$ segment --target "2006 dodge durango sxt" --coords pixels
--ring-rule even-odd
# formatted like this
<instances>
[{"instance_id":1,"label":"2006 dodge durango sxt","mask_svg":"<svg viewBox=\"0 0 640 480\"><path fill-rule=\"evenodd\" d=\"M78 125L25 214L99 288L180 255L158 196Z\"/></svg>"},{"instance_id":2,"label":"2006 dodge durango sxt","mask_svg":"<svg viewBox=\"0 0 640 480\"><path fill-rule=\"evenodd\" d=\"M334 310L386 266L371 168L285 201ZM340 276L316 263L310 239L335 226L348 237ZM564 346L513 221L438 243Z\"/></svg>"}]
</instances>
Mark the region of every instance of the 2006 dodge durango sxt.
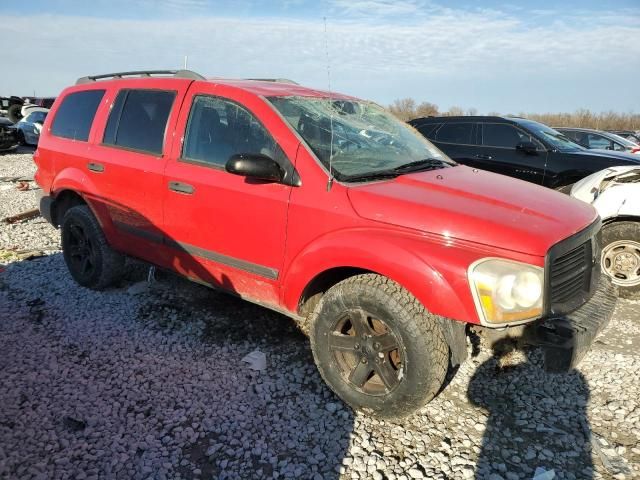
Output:
<instances>
[{"instance_id":1,"label":"2006 dodge durango sxt","mask_svg":"<svg viewBox=\"0 0 640 480\"><path fill-rule=\"evenodd\" d=\"M565 370L575 365L610 318L615 302L608 283L598 275L600 220L592 207L550 190L518 180L458 165L409 127L373 103L340 94L309 89L287 81L207 79L191 71L145 71L84 77L58 97L45 123L35 157L38 168L36 178L43 191L41 213L61 230L64 259L73 278L85 288L104 289L120 279L126 254L289 315L308 333L316 363L327 384L349 405L381 416L399 417L416 411L439 391L449 368L465 360L468 324L492 338L507 336L544 348L548 370Z\"/></svg>"}]
</instances>

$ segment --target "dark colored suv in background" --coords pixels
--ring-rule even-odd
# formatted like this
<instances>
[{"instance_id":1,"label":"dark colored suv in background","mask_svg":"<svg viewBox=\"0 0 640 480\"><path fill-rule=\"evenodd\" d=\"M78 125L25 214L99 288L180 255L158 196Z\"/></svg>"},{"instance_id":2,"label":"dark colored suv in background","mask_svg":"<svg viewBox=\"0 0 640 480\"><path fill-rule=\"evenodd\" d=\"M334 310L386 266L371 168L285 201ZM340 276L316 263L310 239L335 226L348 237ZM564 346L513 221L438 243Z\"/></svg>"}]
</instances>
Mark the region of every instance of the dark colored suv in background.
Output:
<instances>
[{"instance_id":1,"label":"dark colored suv in background","mask_svg":"<svg viewBox=\"0 0 640 480\"><path fill-rule=\"evenodd\" d=\"M545 125L534 121L515 117L473 116L453 116L449 117L428 117L413 119L409 123L451 158L459 163L510 176L556 189L562 189L591 174L609 167L640 165L640 156L618 152L597 152L588 150L573 142L564 135Z\"/></svg>"}]
</instances>

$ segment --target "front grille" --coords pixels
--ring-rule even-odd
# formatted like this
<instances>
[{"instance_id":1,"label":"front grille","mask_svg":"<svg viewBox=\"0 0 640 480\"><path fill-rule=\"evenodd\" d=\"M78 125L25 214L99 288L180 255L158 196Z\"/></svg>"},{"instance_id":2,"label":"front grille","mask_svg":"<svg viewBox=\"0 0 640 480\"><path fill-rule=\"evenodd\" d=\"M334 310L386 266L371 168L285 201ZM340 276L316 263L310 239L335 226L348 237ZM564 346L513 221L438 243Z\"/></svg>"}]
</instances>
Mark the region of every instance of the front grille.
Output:
<instances>
[{"instance_id":1,"label":"front grille","mask_svg":"<svg viewBox=\"0 0 640 480\"><path fill-rule=\"evenodd\" d=\"M602 223L598 220L585 229L555 245L549 251L546 262L547 313L554 315L568 313L581 306L591 298L598 285L600 269L599 261L600 237L599 229Z\"/></svg>"},{"instance_id":2,"label":"front grille","mask_svg":"<svg viewBox=\"0 0 640 480\"><path fill-rule=\"evenodd\" d=\"M592 257L591 252L591 241L589 240L583 244L552 260L550 274L550 299L552 304L562 304L569 301L581 292L589 292L591 272Z\"/></svg>"}]
</instances>

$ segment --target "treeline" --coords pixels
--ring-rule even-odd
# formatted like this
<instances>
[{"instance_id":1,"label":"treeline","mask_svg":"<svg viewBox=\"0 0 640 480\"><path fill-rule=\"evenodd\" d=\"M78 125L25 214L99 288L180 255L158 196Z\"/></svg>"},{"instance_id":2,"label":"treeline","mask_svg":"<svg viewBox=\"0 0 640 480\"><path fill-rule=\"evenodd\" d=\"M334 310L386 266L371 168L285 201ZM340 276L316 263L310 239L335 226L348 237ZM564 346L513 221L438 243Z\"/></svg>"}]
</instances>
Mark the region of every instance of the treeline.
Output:
<instances>
[{"instance_id":1,"label":"treeline","mask_svg":"<svg viewBox=\"0 0 640 480\"><path fill-rule=\"evenodd\" d=\"M527 118L552 126L557 126L591 128L603 130L640 130L640 114L634 113L620 113L612 111L596 113L586 109L580 109L572 113L547 113L537 114L529 113L507 114L507 116L515 116ZM417 103L414 99L408 98L396 99L388 108L391 112L403 121L425 116L445 116L478 115L476 108L465 109L455 106L446 111L440 111L438 106L429 102ZM497 112L490 112L486 115L503 115Z\"/></svg>"}]
</instances>

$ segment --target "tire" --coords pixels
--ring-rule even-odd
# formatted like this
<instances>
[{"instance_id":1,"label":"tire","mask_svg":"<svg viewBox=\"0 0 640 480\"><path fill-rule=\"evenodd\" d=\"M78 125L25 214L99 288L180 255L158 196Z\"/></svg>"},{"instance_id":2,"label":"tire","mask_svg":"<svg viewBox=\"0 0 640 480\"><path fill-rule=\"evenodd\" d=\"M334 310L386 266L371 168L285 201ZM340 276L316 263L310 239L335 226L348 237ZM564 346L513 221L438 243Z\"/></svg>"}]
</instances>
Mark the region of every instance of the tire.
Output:
<instances>
[{"instance_id":1,"label":"tire","mask_svg":"<svg viewBox=\"0 0 640 480\"><path fill-rule=\"evenodd\" d=\"M63 256L71 275L77 283L82 286L96 290L100 290L112 285L122 277L124 270L125 257L112 249L108 244L97 220L87 205L79 205L68 209L64 215L61 230Z\"/></svg>"},{"instance_id":2,"label":"tire","mask_svg":"<svg viewBox=\"0 0 640 480\"><path fill-rule=\"evenodd\" d=\"M18 141L20 146L25 146L26 144L26 140L24 134L21 130L18 130L17 135Z\"/></svg>"},{"instance_id":3,"label":"tire","mask_svg":"<svg viewBox=\"0 0 640 480\"><path fill-rule=\"evenodd\" d=\"M9 107L7 111L7 116L14 124L18 122L22 117L21 111L22 107L22 105L18 104L14 104Z\"/></svg>"},{"instance_id":4,"label":"tire","mask_svg":"<svg viewBox=\"0 0 640 480\"><path fill-rule=\"evenodd\" d=\"M619 297L634 300L640 299L640 222L622 221L606 225L602 231L602 254L601 261L603 272L611 278L613 283L617 285Z\"/></svg>"},{"instance_id":5,"label":"tire","mask_svg":"<svg viewBox=\"0 0 640 480\"><path fill-rule=\"evenodd\" d=\"M310 340L315 362L323 379L338 396L355 410L361 410L385 418L402 418L416 412L433 398L443 386L449 364L449 349L437 317L427 312L415 297L392 280L376 274L363 274L344 280L327 291L311 315L310 324Z\"/></svg>"}]
</instances>

